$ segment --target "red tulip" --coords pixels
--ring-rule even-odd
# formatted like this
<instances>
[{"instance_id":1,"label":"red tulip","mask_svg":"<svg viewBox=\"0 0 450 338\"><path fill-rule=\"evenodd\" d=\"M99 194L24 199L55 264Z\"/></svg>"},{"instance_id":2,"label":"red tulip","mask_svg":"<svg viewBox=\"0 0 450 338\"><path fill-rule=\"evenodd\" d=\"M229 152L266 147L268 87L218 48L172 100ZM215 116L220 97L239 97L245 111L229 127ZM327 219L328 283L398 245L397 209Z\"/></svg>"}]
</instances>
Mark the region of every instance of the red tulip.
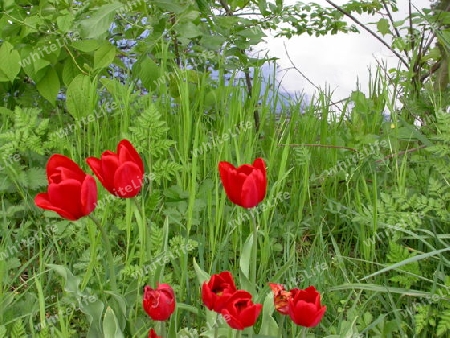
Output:
<instances>
[{"instance_id":1,"label":"red tulip","mask_svg":"<svg viewBox=\"0 0 450 338\"><path fill-rule=\"evenodd\" d=\"M231 296L225 306L222 310L221 313L224 318L232 329L243 330L248 327L254 325L260 313L262 308L262 304L253 304L252 299L252 295L246 291L242 290L238 290Z\"/></svg>"},{"instance_id":2,"label":"red tulip","mask_svg":"<svg viewBox=\"0 0 450 338\"><path fill-rule=\"evenodd\" d=\"M257 206L264 198L266 194L267 183L265 163L262 158L257 158L253 163L253 165L247 164L242 165L236 169L232 164L223 161L219 163L219 167L220 177L226 193L228 197L234 204L247 208L251 208Z\"/></svg>"},{"instance_id":3,"label":"red tulip","mask_svg":"<svg viewBox=\"0 0 450 338\"><path fill-rule=\"evenodd\" d=\"M89 157L86 161L103 186L113 195L124 198L128 198L136 196L142 188L144 172L143 161L131 143L127 140L121 140L117 147L117 153L108 150L102 153L101 158Z\"/></svg>"},{"instance_id":4,"label":"red tulip","mask_svg":"<svg viewBox=\"0 0 450 338\"><path fill-rule=\"evenodd\" d=\"M162 337L158 336L154 330L155 329L150 329L148 336L148 338L160 338Z\"/></svg>"},{"instance_id":5,"label":"red tulip","mask_svg":"<svg viewBox=\"0 0 450 338\"><path fill-rule=\"evenodd\" d=\"M42 209L54 211L64 218L71 220L76 220L91 213L95 208L97 201L97 186L94 178L86 173L73 161L67 157L59 154L54 154L49 159L46 166L47 179L49 184L47 192L37 194L35 198L35 204Z\"/></svg>"},{"instance_id":6,"label":"red tulip","mask_svg":"<svg viewBox=\"0 0 450 338\"><path fill-rule=\"evenodd\" d=\"M143 303L143 307L146 312L153 320L158 321L164 321L168 319L175 310L175 295L173 290L171 286L167 284L159 284L157 288L153 289L149 286L144 287Z\"/></svg>"},{"instance_id":7,"label":"red tulip","mask_svg":"<svg viewBox=\"0 0 450 338\"><path fill-rule=\"evenodd\" d=\"M286 291L283 285L279 284L271 283L269 283L274 295L274 301L275 309L280 313L284 315L288 315L288 307L289 299L290 299L297 293L298 289L294 289L290 291Z\"/></svg>"},{"instance_id":8,"label":"red tulip","mask_svg":"<svg viewBox=\"0 0 450 338\"><path fill-rule=\"evenodd\" d=\"M237 291L236 287L234 283L232 274L228 271L225 271L218 274L211 276L210 280L202 285L202 298L203 302L208 309L219 313L222 309L230 297Z\"/></svg>"},{"instance_id":9,"label":"red tulip","mask_svg":"<svg viewBox=\"0 0 450 338\"><path fill-rule=\"evenodd\" d=\"M320 293L316 290L314 286L311 286L307 288L302 290L298 290L294 296L289 299L288 304L288 314L295 324L306 327L313 327L319 324L326 310L326 306L321 305Z\"/></svg>"}]
</instances>

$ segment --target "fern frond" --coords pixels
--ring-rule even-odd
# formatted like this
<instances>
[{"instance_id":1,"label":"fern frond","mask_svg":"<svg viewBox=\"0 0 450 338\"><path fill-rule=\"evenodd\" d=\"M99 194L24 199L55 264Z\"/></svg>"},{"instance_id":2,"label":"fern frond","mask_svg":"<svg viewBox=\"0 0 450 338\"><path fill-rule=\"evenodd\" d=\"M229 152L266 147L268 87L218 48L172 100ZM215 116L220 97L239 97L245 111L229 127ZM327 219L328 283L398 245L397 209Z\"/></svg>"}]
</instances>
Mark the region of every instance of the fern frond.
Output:
<instances>
[{"instance_id":1,"label":"fern frond","mask_svg":"<svg viewBox=\"0 0 450 338\"><path fill-rule=\"evenodd\" d=\"M11 329L11 335L10 333L11 338L22 338L27 336L25 330L25 328L21 320L20 319L15 321Z\"/></svg>"}]
</instances>

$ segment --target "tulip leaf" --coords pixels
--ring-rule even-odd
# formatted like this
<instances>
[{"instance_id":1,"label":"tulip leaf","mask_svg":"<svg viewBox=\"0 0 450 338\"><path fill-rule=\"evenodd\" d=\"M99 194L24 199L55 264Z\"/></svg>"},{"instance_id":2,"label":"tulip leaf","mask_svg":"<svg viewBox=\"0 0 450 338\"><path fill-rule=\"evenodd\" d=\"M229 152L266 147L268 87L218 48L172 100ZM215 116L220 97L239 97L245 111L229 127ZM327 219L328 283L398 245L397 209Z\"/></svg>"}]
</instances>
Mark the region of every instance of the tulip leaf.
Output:
<instances>
[{"instance_id":1,"label":"tulip leaf","mask_svg":"<svg viewBox=\"0 0 450 338\"><path fill-rule=\"evenodd\" d=\"M272 315L275 309L274 304L274 300L273 293L269 292L265 298L262 310L262 321L261 328L258 334L262 334L276 337L277 336L281 336L281 331L278 335L278 326Z\"/></svg>"},{"instance_id":2,"label":"tulip leaf","mask_svg":"<svg viewBox=\"0 0 450 338\"><path fill-rule=\"evenodd\" d=\"M115 302L111 300L110 304L115 314L117 313L116 318L119 324L119 327L124 328L126 325L127 308L126 304L126 300L121 294L117 294L113 292L105 290L104 292L112 296L115 301Z\"/></svg>"},{"instance_id":3,"label":"tulip leaf","mask_svg":"<svg viewBox=\"0 0 450 338\"><path fill-rule=\"evenodd\" d=\"M91 78L88 75L80 74L75 77L68 87L66 93L66 106L68 111L76 121L94 112L97 100L96 90L97 86L96 81L91 82Z\"/></svg>"},{"instance_id":4,"label":"tulip leaf","mask_svg":"<svg viewBox=\"0 0 450 338\"><path fill-rule=\"evenodd\" d=\"M196 262L195 258L193 258L193 265L197 275L197 277L199 281L200 286L206 281L210 279L210 275L206 272L201 269Z\"/></svg>"},{"instance_id":5,"label":"tulip leaf","mask_svg":"<svg viewBox=\"0 0 450 338\"><path fill-rule=\"evenodd\" d=\"M251 283L249 279L249 274L250 264L252 257L251 257L253 242L253 234L251 233L245 242L241 253L240 264L240 282L241 288L251 293L256 298L256 286Z\"/></svg>"},{"instance_id":6,"label":"tulip leaf","mask_svg":"<svg viewBox=\"0 0 450 338\"><path fill-rule=\"evenodd\" d=\"M249 270L250 264L251 258L252 260L251 254L253 243L253 234L250 234L244 244L240 259L240 266L241 270L247 279L249 279Z\"/></svg>"},{"instance_id":7,"label":"tulip leaf","mask_svg":"<svg viewBox=\"0 0 450 338\"><path fill-rule=\"evenodd\" d=\"M122 332L119 327L118 321L115 315L113 310L109 307L108 307L105 314L103 321L103 333L105 337L118 338L123 338L124 336Z\"/></svg>"},{"instance_id":8,"label":"tulip leaf","mask_svg":"<svg viewBox=\"0 0 450 338\"><path fill-rule=\"evenodd\" d=\"M64 290L67 292L72 293L76 296L78 293L79 289L80 279L79 278L74 276L70 270L66 267L60 265L52 264L46 264L47 268L48 267L59 275L64 279Z\"/></svg>"}]
</instances>

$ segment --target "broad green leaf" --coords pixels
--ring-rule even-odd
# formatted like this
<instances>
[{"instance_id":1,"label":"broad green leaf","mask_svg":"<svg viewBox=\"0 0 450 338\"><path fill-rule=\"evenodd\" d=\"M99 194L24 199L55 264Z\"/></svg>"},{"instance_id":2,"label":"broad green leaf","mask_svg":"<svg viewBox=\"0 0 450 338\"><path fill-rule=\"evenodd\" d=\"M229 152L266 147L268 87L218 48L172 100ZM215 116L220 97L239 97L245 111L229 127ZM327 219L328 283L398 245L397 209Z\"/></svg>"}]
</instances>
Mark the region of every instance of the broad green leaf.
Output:
<instances>
[{"instance_id":1,"label":"broad green leaf","mask_svg":"<svg viewBox=\"0 0 450 338\"><path fill-rule=\"evenodd\" d=\"M378 30L383 36L389 33L390 32L389 28L389 21L386 19L383 18L379 20L377 24L377 28Z\"/></svg>"},{"instance_id":2,"label":"broad green leaf","mask_svg":"<svg viewBox=\"0 0 450 338\"><path fill-rule=\"evenodd\" d=\"M201 269L196 262L195 257L193 260L193 265L200 285L201 285L206 281L210 279L210 275L206 272Z\"/></svg>"},{"instance_id":3,"label":"broad green leaf","mask_svg":"<svg viewBox=\"0 0 450 338\"><path fill-rule=\"evenodd\" d=\"M55 106L57 95L60 89L60 84L58 76L54 68L52 67L48 67L46 73L36 85L36 87L40 94L46 99L54 106Z\"/></svg>"},{"instance_id":4,"label":"broad green leaf","mask_svg":"<svg viewBox=\"0 0 450 338\"><path fill-rule=\"evenodd\" d=\"M121 8L122 4L116 2L104 5L97 10L94 14L80 23L81 27L81 37L86 38L98 38L108 31L112 23L117 10Z\"/></svg>"},{"instance_id":5,"label":"broad green leaf","mask_svg":"<svg viewBox=\"0 0 450 338\"><path fill-rule=\"evenodd\" d=\"M94 51L99 48L100 43L98 41L94 40L83 40L79 41L76 41L72 42L72 47L82 52L86 53L90 53Z\"/></svg>"},{"instance_id":6,"label":"broad green leaf","mask_svg":"<svg viewBox=\"0 0 450 338\"><path fill-rule=\"evenodd\" d=\"M66 33L71 29L74 19L74 18L73 14L69 13L63 16L58 16L56 22L57 20L57 25L60 30L64 33Z\"/></svg>"},{"instance_id":7,"label":"broad green leaf","mask_svg":"<svg viewBox=\"0 0 450 338\"><path fill-rule=\"evenodd\" d=\"M171 12L178 14L182 13L185 9L185 8L181 6L174 3L174 1L170 0L158 0L153 3L158 7L164 11Z\"/></svg>"},{"instance_id":8,"label":"broad green leaf","mask_svg":"<svg viewBox=\"0 0 450 338\"><path fill-rule=\"evenodd\" d=\"M262 319L261 328L259 334L274 336L274 337L278 336L278 326L276 320L272 316L274 309L274 301L273 292L269 292L264 301L262 309Z\"/></svg>"},{"instance_id":9,"label":"broad green leaf","mask_svg":"<svg viewBox=\"0 0 450 338\"><path fill-rule=\"evenodd\" d=\"M79 302L80 309L86 316L90 324L89 331L87 335L88 338L92 338L103 337L102 330L102 317L104 306L103 302L95 297L91 296L95 298L91 301L89 296L89 300L85 299L80 299ZM109 337L105 335L104 337Z\"/></svg>"},{"instance_id":10,"label":"broad green leaf","mask_svg":"<svg viewBox=\"0 0 450 338\"><path fill-rule=\"evenodd\" d=\"M66 105L67 109L72 116L77 120L78 120L94 112L94 103L96 99L95 94L96 89L96 85L92 83L89 76L82 74L80 74L71 82L67 89L66 96Z\"/></svg>"},{"instance_id":11,"label":"broad green leaf","mask_svg":"<svg viewBox=\"0 0 450 338\"><path fill-rule=\"evenodd\" d=\"M241 253L240 262L240 267L246 278L249 279L249 270L251 259L252 259L251 254L253 243L253 234L250 234L246 241L245 240L244 246Z\"/></svg>"},{"instance_id":12,"label":"broad green leaf","mask_svg":"<svg viewBox=\"0 0 450 338\"><path fill-rule=\"evenodd\" d=\"M111 43L107 42L105 42L105 43L101 45L99 49L94 53L94 70L98 70L99 69L108 67L114 60L116 53L116 49Z\"/></svg>"},{"instance_id":13,"label":"broad green leaf","mask_svg":"<svg viewBox=\"0 0 450 338\"><path fill-rule=\"evenodd\" d=\"M179 33L180 37L185 38L192 38L197 37L203 35L202 31L198 28L198 26L191 22L187 22L187 23L180 24L175 26L175 31Z\"/></svg>"},{"instance_id":14,"label":"broad green leaf","mask_svg":"<svg viewBox=\"0 0 450 338\"><path fill-rule=\"evenodd\" d=\"M133 67L134 74L140 79L145 88L151 91L155 89L158 85L158 80L160 77L160 67L151 59L146 57L135 64Z\"/></svg>"},{"instance_id":15,"label":"broad green leaf","mask_svg":"<svg viewBox=\"0 0 450 338\"><path fill-rule=\"evenodd\" d=\"M4 41L0 48L0 69L7 77L11 83L15 79L20 70L21 66L20 64L21 60L19 52L12 47L14 46L7 41Z\"/></svg>"},{"instance_id":16,"label":"broad green leaf","mask_svg":"<svg viewBox=\"0 0 450 338\"><path fill-rule=\"evenodd\" d=\"M116 338L122 338L124 337L122 332L119 327L118 322L113 310L109 307L107 307L105 315L103 321L103 333L105 337Z\"/></svg>"},{"instance_id":17,"label":"broad green leaf","mask_svg":"<svg viewBox=\"0 0 450 338\"><path fill-rule=\"evenodd\" d=\"M5 73L0 69L0 82L9 82L9 79Z\"/></svg>"},{"instance_id":18,"label":"broad green leaf","mask_svg":"<svg viewBox=\"0 0 450 338\"><path fill-rule=\"evenodd\" d=\"M202 44L205 48L213 50L218 50L223 44L226 40L226 38L221 36L217 36L219 35L215 36L203 36L201 39L201 46Z\"/></svg>"},{"instance_id":19,"label":"broad green leaf","mask_svg":"<svg viewBox=\"0 0 450 338\"><path fill-rule=\"evenodd\" d=\"M402 50L406 49L407 45L407 42L402 38L394 38L392 44L393 48L400 50Z\"/></svg>"},{"instance_id":20,"label":"broad green leaf","mask_svg":"<svg viewBox=\"0 0 450 338\"><path fill-rule=\"evenodd\" d=\"M80 74L80 70L71 58L67 58L64 63L64 65L62 73L62 80L65 86L68 86L73 80L76 76Z\"/></svg>"},{"instance_id":21,"label":"broad green leaf","mask_svg":"<svg viewBox=\"0 0 450 338\"><path fill-rule=\"evenodd\" d=\"M34 70L35 76L32 78L36 81L40 81L42 75L43 77L46 73L46 69L43 73L42 70L43 70L48 66L50 66L50 62L40 57L37 57L33 63ZM30 54L34 57L36 55L34 54ZM39 72L41 72L41 75L39 75ZM33 58L32 58L33 60L35 59Z\"/></svg>"},{"instance_id":22,"label":"broad green leaf","mask_svg":"<svg viewBox=\"0 0 450 338\"><path fill-rule=\"evenodd\" d=\"M77 296L79 289L80 280L79 278L74 276L70 270L66 267L60 265L52 264L47 264L45 265L54 271L64 279L64 290L67 292L72 293Z\"/></svg>"}]
</instances>

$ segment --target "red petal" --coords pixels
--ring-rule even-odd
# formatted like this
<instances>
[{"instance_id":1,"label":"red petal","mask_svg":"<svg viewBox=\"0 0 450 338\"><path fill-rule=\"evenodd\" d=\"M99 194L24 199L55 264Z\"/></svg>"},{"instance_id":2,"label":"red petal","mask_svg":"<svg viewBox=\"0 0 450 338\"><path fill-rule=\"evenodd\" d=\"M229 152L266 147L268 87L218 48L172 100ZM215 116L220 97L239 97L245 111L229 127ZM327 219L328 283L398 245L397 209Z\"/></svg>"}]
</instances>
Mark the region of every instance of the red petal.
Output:
<instances>
[{"instance_id":1,"label":"red petal","mask_svg":"<svg viewBox=\"0 0 450 338\"><path fill-rule=\"evenodd\" d=\"M234 204L241 205L241 192L240 194L241 187L237 186L237 182L236 178L237 174L236 168L229 162L223 161L219 163L219 171L222 183L224 187L226 193L228 197Z\"/></svg>"},{"instance_id":2,"label":"red petal","mask_svg":"<svg viewBox=\"0 0 450 338\"><path fill-rule=\"evenodd\" d=\"M119 160L116 155L106 150L102 155L102 157L99 161L101 167L100 172L97 176L99 180L105 188L107 190L112 194L114 194L114 176L116 172L119 167Z\"/></svg>"},{"instance_id":3,"label":"red petal","mask_svg":"<svg viewBox=\"0 0 450 338\"><path fill-rule=\"evenodd\" d=\"M114 188L118 197L128 198L136 196L140 191L142 187L143 181L143 173L140 169L138 165L132 162L125 162L119 167L115 173L114 178Z\"/></svg>"},{"instance_id":4,"label":"red petal","mask_svg":"<svg viewBox=\"0 0 450 338\"><path fill-rule=\"evenodd\" d=\"M259 186L257 181L255 178L255 174L252 174L246 178L242 187L241 194L241 202L243 207L246 208L250 208L254 207L258 205L260 201L259 198L260 193L259 192Z\"/></svg>"},{"instance_id":5,"label":"red petal","mask_svg":"<svg viewBox=\"0 0 450 338\"><path fill-rule=\"evenodd\" d=\"M142 159L139 154L134 147L128 140L124 139L119 142L117 149L117 151L120 163L125 163L123 162L131 161L137 164L143 174L144 172L144 168Z\"/></svg>"},{"instance_id":6,"label":"red petal","mask_svg":"<svg viewBox=\"0 0 450 338\"><path fill-rule=\"evenodd\" d=\"M35 198L35 202L36 206L46 210L50 210L55 212L59 214L60 216L69 220L74 220L78 219L77 217L51 204L50 200L49 202L49 197L47 193L38 193Z\"/></svg>"},{"instance_id":7,"label":"red petal","mask_svg":"<svg viewBox=\"0 0 450 338\"><path fill-rule=\"evenodd\" d=\"M242 325L245 327L253 326L255 324L258 317L260 313L262 308L262 304L253 304L243 309L240 315Z\"/></svg>"},{"instance_id":8,"label":"red petal","mask_svg":"<svg viewBox=\"0 0 450 338\"><path fill-rule=\"evenodd\" d=\"M48 188L48 193L50 204L57 208L58 208L71 215L76 219L80 218L84 215L81 209L81 183L78 181L69 179L58 184L50 184Z\"/></svg>"},{"instance_id":9,"label":"red petal","mask_svg":"<svg viewBox=\"0 0 450 338\"><path fill-rule=\"evenodd\" d=\"M98 201L98 196L97 185L94 178L90 175L86 175L86 177L81 187L81 203L82 211L84 215L89 215L95 208Z\"/></svg>"},{"instance_id":10,"label":"red petal","mask_svg":"<svg viewBox=\"0 0 450 338\"><path fill-rule=\"evenodd\" d=\"M59 173L59 168L65 168L72 172L75 176L71 178L77 178L86 174L84 172L76 163L66 156L58 154L53 154L49 159L47 163L46 169L47 173L47 177L49 177L56 173Z\"/></svg>"}]
</instances>

